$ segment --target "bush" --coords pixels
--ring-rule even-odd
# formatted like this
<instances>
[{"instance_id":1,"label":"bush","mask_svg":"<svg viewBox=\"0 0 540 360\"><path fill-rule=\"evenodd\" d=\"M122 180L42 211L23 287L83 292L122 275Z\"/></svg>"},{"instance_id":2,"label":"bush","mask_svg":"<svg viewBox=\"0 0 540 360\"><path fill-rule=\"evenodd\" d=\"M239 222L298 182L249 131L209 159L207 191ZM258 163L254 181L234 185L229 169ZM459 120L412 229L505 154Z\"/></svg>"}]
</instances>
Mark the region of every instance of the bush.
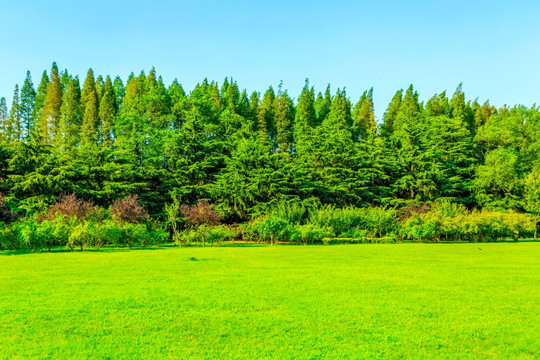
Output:
<instances>
[{"instance_id":1,"label":"bush","mask_svg":"<svg viewBox=\"0 0 540 360\"><path fill-rule=\"evenodd\" d=\"M97 213L97 211L92 202L88 202L78 199L74 193L61 195L58 201L52 206L48 210L44 217L45 220L51 221L60 216L63 216L67 218L75 218L84 221L88 219Z\"/></svg>"},{"instance_id":2,"label":"bush","mask_svg":"<svg viewBox=\"0 0 540 360\"><path fill-rule=\"evenodd\" d=\"M331 228L336 237L342 237L346 238L355 237L382 237L393 233L397 230L396 223L396 211L391 209L381 208L357 208L353 207L339 208L332 206L326 206L312 213L309 219L309 223L316 225L322 228Z\"/></svg>"},{"instance_id":3,"label":"bush","mask_svg":"<svg viewBox=\"0 0 540 360\"><path fill-rule=\"evenodd\" d=\"M320 227L316 225L312 224L308 224L304 225L300 225L296 226L296 233L293 235L296 235L296 242L300 242L304 244L304 245L318 243L322 243L323 239L329 237L334 236L333 229L326 227Z\"/></svg>"},{"instance_id":4,"label":"bush","mask_svg":"<svg viewBox=\"0 0 540 360\"><path fill-rule=\"evenodd\" d=\"M192 206L184 205L180 206L180 211L185 221L189 224L195 227L202 225L217 225L222 221L222 216L214 210L212 205L207 202L203 201L199 201L198 203Z\"/></svg>"},{"instance_id":5,"label":"bush","mask_svg":"<svg viewBox=\"0 0 540 360\"><path fill-rule=\"evenodd\" d=\"M131 223L133 224L141 222L148 217L148 214L144 207L140 203L140 197L137 195L131 195L123 199L114 201L110 207L110 211L112 216L115 221L122 223Z\"/></svg>"}]
</instances>

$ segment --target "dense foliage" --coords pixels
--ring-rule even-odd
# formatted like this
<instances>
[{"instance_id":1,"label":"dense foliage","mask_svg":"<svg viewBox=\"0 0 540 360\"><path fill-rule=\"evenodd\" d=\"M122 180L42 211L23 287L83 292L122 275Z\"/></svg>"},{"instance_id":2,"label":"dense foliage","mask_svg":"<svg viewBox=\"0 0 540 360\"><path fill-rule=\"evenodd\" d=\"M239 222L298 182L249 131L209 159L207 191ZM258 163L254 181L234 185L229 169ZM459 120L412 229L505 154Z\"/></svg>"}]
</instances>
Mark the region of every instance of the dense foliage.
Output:
<instances>
[{"instance_id":1,"label":"dense foliage","mask_svg":"<svg viewBox=\"0 0 540 360\"><path fill-rule=\"evenodd\" d=\"M329 88L317 95L307 81L296 101L282 87L249 94L229 78L221 84L205 80L187 93L176 79L167 87L153 68L149 73L131 74L125 85L120 77L96 76L90 68L84 81L53 64L51 71L43 73L36 89L28 71L22 87L16 86L10 108L4 98L0 99L0 193L0 222L5 223L2 236L15 231L20 244L39 244L40 249L59 242L69 247L106 242L98 233L114 239L136 233L136 226L166 227L172 239L179 244L196 240L202 243L245 237L271 242L286 239L300 243L318 242L326 238L377 239L496 238L534 232L540 211L540 109L520 106L498 108L466 99L460 85L450 98L443 92L422 103L413 87L397 91L379 124L374 117L373 89L366 90L355 104L342 89L333 94ZM490 233L483 234L484 225L473 224L480 220L510 226L501 230L488 223ZM439 208L456 207L451 216ZM424 214L415 211L424 206L432 210ZM47 240L53 233L65 240ZM60 235L69 223L69 234ZM431 224L433 230L418 229ZM66 205L73 214L59 208Z\"/></svg>"}]
</instances>

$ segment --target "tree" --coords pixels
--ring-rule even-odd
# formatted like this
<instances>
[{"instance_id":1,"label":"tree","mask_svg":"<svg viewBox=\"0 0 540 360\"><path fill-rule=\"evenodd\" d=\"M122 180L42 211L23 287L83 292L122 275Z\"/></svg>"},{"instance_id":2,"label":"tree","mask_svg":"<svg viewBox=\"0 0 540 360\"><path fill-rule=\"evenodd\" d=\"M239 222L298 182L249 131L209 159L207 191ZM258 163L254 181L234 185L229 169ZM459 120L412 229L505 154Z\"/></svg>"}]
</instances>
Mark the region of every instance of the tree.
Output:
<instances>
[{"instance_id":1,"label":"tree","mask_svg":"<svg viewBox=\"0 0 540 360\"><path fill-rule=\"evenodd\" d=\"M8 117L8 110L6 102L6 100L3 96L1 99L0 97L0 140L6 140L7 131L9 115Z\"/></svg>"},{"instance_id":2,"label":"tree","mask_svg":"<svg viewBox=\"0 0 540 360\"><path fill-rule=\"evenodd\" d=\"M49 78L46 71L44 71L39 85L36 94L34 103L33 120L36 124L37 122L40 127L42 120L42 113L46 98L47 94L47 89L49 82Z\"/></svg>"},{"instance_id":3,"label":"tree","mask_svg":"<svg viewBox=\"0 0 540 360\"><path fill-rule=\"evenodd\" d=\"M116 97L111 79L108 75L103 86L101 100L99 108L99 116L100 120L101 128L99 132L101 136L101 140L107 148L112 145L112 141L114 137L113 132L114 125L114 121L116 114L117 110Z\"/></svg>"},{"instance_id":4,"label":"tree","mask_svg":"<svg viewBox=\"0 0 540 360\"><path fill-rule=\"evenodd\" d=\"M60 110L62 102L62 92L58 68L55 62L52 66L50 81L47 86L47 90L41 118L41 123L40 125L42 138L48 143L54 143L57 136L60 118Z\"/></svg>"},{"instance_id":5,"label":"tree","mask_svg":"<svg viewBox=\"0 0 540 360\"><path fill-rule=\"evenodd\" d=\"M374 109L373 100L373 87L371 89L365 92L355 106L353 112L353 135L354 139L365 139L370 135L376 132L377 127L375 121Z\"/></svg>"},{"instance_id":6,"label":"tree","mask_svg":"<svg viewBox=\"0 0 540 360\"><path fill-rule=\"evenodd\" d=\"M259 105L257 118L258 122L257 125L258 131L264 141L269 141L272 145L272 149L276 138L277 129L276 125L275 114L275 93L272 87L270 87L263 96L262 100Z\"/></svg>"},{"instance_id":7,"label":"tree","mask_svg":"<svg viewBox=\"0 0 540 360\"><path fill-rule=\"evenodd\" d=\"M20 109L19 88L16 84L15 87L12 104L6 130L6 136L11 142L15 142L21 140L21 116Z\"/></svg>"},{"instance_id":8,"label":"tree","mask_svg":"<svg viewBox=\"0 0 540 360\"><path fill-rule=\"evenodd\" d=\"M325 91L324 96L320 93L319 93L315 102L315 108L317 116L317 125L321 124L325 120L329 113L332 102L332 97L330 91L330 85L328 85Z\"/></svg>"},{"instance_id":9,"label":"tree","mask_svg":"<svg viewBox=\"0 0 540 360\"><path fill-rule=\"evenodd\" d=\"M392 99L386 111L383 116L383 122L381 126L381 134L385 136L391 135L394 131L394 127L399 110L402 101L403 95L403 90L398 90Z\"/></svg>"},{"instance_id":10,"label":"tree","mask_svg":"<svg viewBox=\"0 0 540 360\"><path fill-rule=\"evenodd\" d=\"M285 91L279 93L275 100L275 114L277 133L277 151L284 153L291 153L293 145L293 125L295 114L295 110L293 102Z\"/></svg>"},{"instance_id":11,"label":"tree","mask_svg":"<svg viewBox=\"0 0 540 360\"><path fill-rule=\"evenodd\" d=\"M79 81L78 77L71 78L63 94L61 113L59 128L59 133L60 137L56 143L58 149L61 153L73 155L80 140L80 132L82 124L82 117L80 107L80 101L81 93Z\"/></svg>"},{"instance_id":12,"label":"tree","mask_svg":"<svg viewBox=\"0 0 540 360\"><path fill-rule=\"evenodd\" d=\"M82 118L81 141L82 144L95 143L98 139L99 113L99 108L98 97L92 69L89 69L81 93L81 108Z\"/></svg>"},{"instance_id":13,"label":"tree","mask_svg":"<svg viewBox=\"0 0 540 360\"><path fill-rule=\"evenodd\" d=\"M22 138L27 139L34 125L35 120L34 115L35 100L36 96L36 92L33 85L31 76L30 71L27 71L26 77L23 86L21 90L21 94L20 111L22 123Z\"/></svg>"}]
</instances>

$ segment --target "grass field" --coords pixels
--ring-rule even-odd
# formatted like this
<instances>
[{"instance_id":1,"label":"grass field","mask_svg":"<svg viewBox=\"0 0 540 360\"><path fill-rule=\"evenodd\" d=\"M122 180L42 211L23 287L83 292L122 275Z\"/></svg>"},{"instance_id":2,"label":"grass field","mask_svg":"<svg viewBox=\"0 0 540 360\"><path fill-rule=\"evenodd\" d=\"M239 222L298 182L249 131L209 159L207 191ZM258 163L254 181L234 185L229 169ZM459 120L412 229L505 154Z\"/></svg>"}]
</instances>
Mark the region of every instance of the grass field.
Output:
<instances>
[{"instance_id":1,"label":"grass field","mask_svg":"<svg viewBox=\"0 0 540 360\"><path fill-rule=\"evenodd\" d=\"M415 244L192 248L175 248L129 251L106 251L0 256L0 359L48 358L53 359L182 359L274 358L279 359L367 359L371 358L452 359L540 359L540 243L489 244Z\"/></svg>"}]
</instances>

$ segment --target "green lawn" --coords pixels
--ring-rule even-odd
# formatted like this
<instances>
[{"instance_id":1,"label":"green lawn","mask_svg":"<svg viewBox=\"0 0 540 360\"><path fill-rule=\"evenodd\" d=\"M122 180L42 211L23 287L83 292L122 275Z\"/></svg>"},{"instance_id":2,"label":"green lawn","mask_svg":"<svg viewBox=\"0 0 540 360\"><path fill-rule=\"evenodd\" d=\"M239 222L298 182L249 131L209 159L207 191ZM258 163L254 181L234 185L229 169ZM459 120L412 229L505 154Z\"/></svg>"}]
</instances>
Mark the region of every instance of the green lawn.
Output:
<instances>
[{"instance_id":1,"label":"green lawn","mask_svg":"<svg viewBox=\"0 0 540 360\"><path fill-rule=\"evenodd\" d=\"M0 358L13 359L49 358L54 359L157 359L161 358L226 359L230 358L323 359L410 358L415 359L456 358L531 359L540 357L540 243L489 243L485 244L417 244L187 248L61 253L0 256Z\"/></svg>"}]
</instances>

